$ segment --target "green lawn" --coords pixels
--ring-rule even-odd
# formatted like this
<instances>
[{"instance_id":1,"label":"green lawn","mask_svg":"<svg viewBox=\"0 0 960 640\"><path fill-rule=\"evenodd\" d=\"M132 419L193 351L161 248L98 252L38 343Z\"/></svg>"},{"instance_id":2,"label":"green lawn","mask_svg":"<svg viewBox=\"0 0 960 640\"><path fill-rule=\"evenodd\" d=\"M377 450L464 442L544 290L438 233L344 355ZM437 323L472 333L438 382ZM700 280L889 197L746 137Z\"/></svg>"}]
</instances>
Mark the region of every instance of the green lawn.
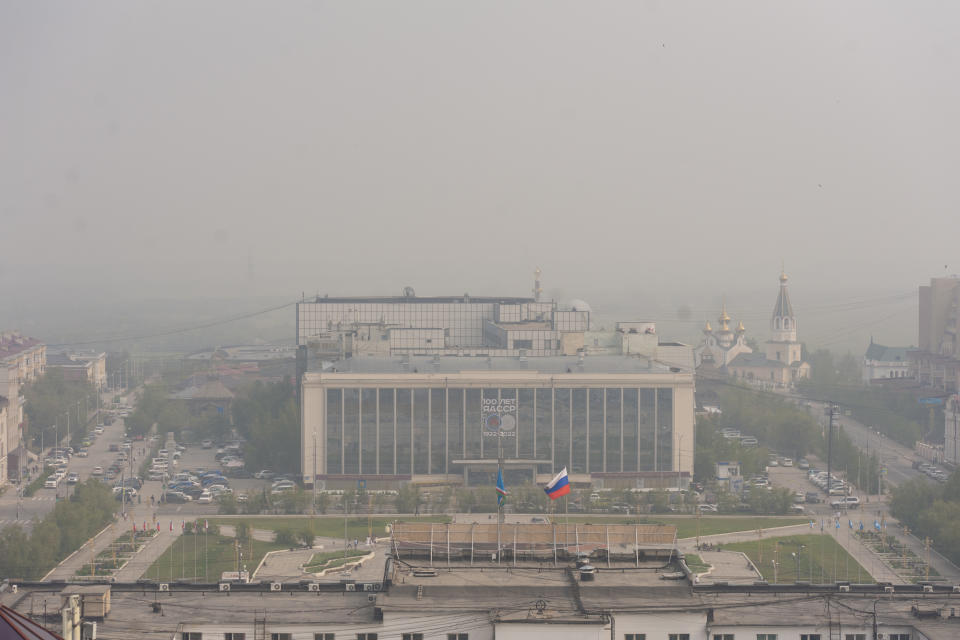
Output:
<instances>
[{"instance_id":1,"label":"green lawn","mask_svg":"<svg viewBox=\"0 0 960 640\"><path fill-rule=\"evenodd\" d=\"M753 516L711 516L701 516L699 527L701 536L743 531L751 531L761 528L766 529L808 523L809 519L801 517ZM570 522L600 524L667 524L676 526L678 530L678 538L692 538L697 536L697 519L693 517L654 515L656 516L643 516L639 520L635 517L623 516L611 517L592 515L569 517ZM565 521L564 516L554 516L554 522L560 523Z\"/></svg>"},{"instance_id":2,"label":"green lawn","mask_svg":"<svg viewBox=\"0 0 960 640\"><path fill-rule=\"evenodd\" d=\"M704 562L699 555L686 553L688 554L684 554L685 563L690 570L695 573L703 573L710 569L711 565Z\"/></svg>"},{"instance_id":3,"label":"green lawn","mask_svg":"<svg viewBox=\"0 0 960 640\"><path fill-rule=\"evenodd\" d=\"M347 550L345 558L343 551L318 552L313 554L309 562L305 567L305 571L319 571L323 569L336 567L346 563L354 559L367 555L370 551L353 551Z\"/></svg>"},{"instance_id":4,"label":"green lawn","mask_svg":"<svg viewBox=\"0 0 960 640\"><path fill-rule=\"evenodd\" d=\"M245 516L234 518L210 518L210 524L235 526L242 521L246 521L255 529L275 531L284 528L300 531L310 527L316 536L342 539L344 535L344 518L335 516L301 517L266 516ZM349 540L358 539L363 542L372 530L373 537L383 537L387 535L385 527L396 518L389 516L374 516L368 520L367 516L348 517L347 536ZM419 522L449 522L451 518L444 516L416 517Z\"/></svg>"},{"instance_id":5,"label":"green lawn","mask_svg":"<svg viewBox=\"0 0 960 640\"><path fill-rule=\"evenodd\" d=\"M744 552L755 564L765 579L771 582L790 583L797 581L799 568L799 580L820 584L828 584L838 581L849 581L855 583L874 583L873 577L829 534L807 534L807 535L767 538L757 541L723 544L722 549ZM775 559L778 564L775 579L774 564ZM799 566L796 556L799 548Z\"/></svg>"},{"instance_id":6,"label":"green lawn","mask_svg":"<svg viewBox=\"0 0 960 640\"><path fill-rule=\"evenodd\" d=\"M144 577L161 581L183 579L209 582L219 580L221 573L227 571L237 571L238 560L241 568L245 565L251 573L256 569L266 552L288 548L272 542L253 541L245 543L240 550L236 547L234 538L215 535L181 535L177 540L148 570ZM242 552L242 562L238 559Z\"/></svg>"}]
</instances>

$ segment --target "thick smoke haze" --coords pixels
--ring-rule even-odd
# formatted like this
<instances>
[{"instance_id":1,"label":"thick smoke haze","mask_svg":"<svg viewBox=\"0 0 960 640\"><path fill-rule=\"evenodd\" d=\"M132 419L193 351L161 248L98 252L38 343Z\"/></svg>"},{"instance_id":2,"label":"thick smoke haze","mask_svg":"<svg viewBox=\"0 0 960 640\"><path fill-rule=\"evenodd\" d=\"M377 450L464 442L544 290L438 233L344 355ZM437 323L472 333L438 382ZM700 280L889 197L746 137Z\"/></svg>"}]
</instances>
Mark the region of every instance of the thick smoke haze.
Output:
<instances>
[{"instance_id":1,"label":"thick smoke haze","mask_svg":"<svg viewBox=\"0 0 960 640\"><path fill-rule=\"evenodd\" d=\"M395 294L410 284L421 294L529 295L534 266L543 267L547 294L591 301L599 323L638 317L657 319L679 339L694 340L703 321L714 318L725 295L730 312L763 340L781 265L786 265L804 342L861 350L871 333L892 344L916 342L916 286L932 277L960 271L957 243L960 87L957 80L960 8L949 3L475 2L102 2L7 2L0 6L0 173L0 324L68 340L142 328L185 325L315 294ZM260 337L293 337L291 310Z\"/></svg>"}]
</instances>

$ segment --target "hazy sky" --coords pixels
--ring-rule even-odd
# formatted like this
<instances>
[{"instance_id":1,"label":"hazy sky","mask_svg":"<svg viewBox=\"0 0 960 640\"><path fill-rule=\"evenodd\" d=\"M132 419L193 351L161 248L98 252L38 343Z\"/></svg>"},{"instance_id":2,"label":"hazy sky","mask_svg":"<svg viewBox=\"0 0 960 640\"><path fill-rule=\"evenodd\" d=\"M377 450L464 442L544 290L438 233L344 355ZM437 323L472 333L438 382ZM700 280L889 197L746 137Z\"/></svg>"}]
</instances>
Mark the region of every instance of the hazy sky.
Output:
<instances>
[{"instance_id":1,"label":"hazy sky","mask_svg":"<svg viewBox=\"0 0 960 640\"><path fill-rule=\"evenodd\" d=\"M631 310L691 308L695 320L725 295L761 319L772 309L781 260L787 265L795 301L826 337L849 327L815 315L817 306L910 292L930 277L960 271L958 231L960 4L943 2L375 2L4 2L0 3L0 300L28 315L35 300L64 297L115 304L150 297L295 297L305 292L392 294L409 283L420 293L529 294L532 267L542 266L548 291L595 300L629 296ZM888 331L914 336L916 313L906 304L876 309L878 316L900 309Z\"/></svg>"}]
</instances>

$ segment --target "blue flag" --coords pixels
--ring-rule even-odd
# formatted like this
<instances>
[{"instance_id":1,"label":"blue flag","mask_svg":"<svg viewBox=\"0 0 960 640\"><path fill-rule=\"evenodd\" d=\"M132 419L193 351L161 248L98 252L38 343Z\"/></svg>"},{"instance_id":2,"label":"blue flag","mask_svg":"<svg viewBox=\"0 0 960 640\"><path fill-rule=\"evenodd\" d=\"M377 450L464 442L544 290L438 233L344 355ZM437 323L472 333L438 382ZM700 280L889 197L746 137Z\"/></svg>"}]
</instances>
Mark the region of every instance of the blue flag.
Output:
<instances>
[{"instance_id":1,"label":"blue flag","mask_svg":"<svg viewBox=\"0 0 960 640\"><path fill-rule=\"evenodd\" d=\"M862 531L864 530L864 526L862 521L860 521L859 524L859 530Z\"/></svg>"},{"instance_id":2,"label":"blue flag","mask_svg":"<svg viewBox=\"0 0 960 640\"><path fill-rule=\"evenodd\" d=\"M498 507L502 507L504 503L507 492L505 486L501 469L498 469L497 483L496 487L497 495Z\"/></svg>"}]
</instances>

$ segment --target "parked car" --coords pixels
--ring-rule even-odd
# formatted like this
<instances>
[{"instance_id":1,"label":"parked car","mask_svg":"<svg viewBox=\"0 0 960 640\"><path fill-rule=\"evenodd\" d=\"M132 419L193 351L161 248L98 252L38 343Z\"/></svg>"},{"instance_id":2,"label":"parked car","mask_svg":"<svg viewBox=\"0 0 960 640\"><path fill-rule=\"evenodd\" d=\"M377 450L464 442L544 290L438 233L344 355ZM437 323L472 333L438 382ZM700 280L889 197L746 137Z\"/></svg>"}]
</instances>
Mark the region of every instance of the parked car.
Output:
<instances>
[{"instance_id":1,"label":"parked car","mask_svg":"<svg viewBox=\"0 0 960 640\"><path fill-rule=\"evenodd\" d=\"M206 439L201 442L202 449L209 449L213 448L213 441L209 439Z\"/></svg>"},{"instance_id":2,"label":"parked car","mask_svg":"<svg viewBox=\"0 0 960 640\"><path fill-rule=\"evenodd\" d=\"M705 503L698 505L698 507L701 513L718 513L718 506L714 504Z\"/></svg>"},{"instance_id":3,"label":"parked car","mask_svg":"<svg viewBox=\"0 0 960 640\"><path fill-rule=\"evenodd\" d=\"M56 477L51 476L44 482L44 488L51 488L56 489L58 485L59 481Z\"/></svg>"},{"instance_id":4,"label":"parked car","mask_svg":"<svg viewBox=\"0 0 960 640\"><path fill-rule=\"evenodd\" d=\"M213 495L207 491L203 491L196 499L197 504L209 504L213 502Z\"/></svg>"},{"instance_id":5,"label":"parked car","mask_svg":"<svg viewBox=\"0 0 960 640\"><path fill-rule=\"evenodd\" d=\"M860 499L856 496L845 496L844 498L830 501L830 506L835 509L852 509L860 506Z\"/></svg>"},{"instance_id":6,"label":"parked car","mask_svg":"<svg viewBox=\"0 0 960 640\"><path fill-rule=\"evenodd\" d=\"M77 484L80 479L78 473L74 472L70 472L66 477L66 482L69 484Z\"/></svg>"},{"instance_id":7,"label":"parked car","mask_svg":"<svg viewBox=\"0 0 960 640\"><path fill-rule=\"evenodd\" d=\"M276 474L269 470L266 469L259 471L254 474L254 478L259 479L271 479Z\"/></svg>"},{"instance_id":8,"label":"parked car","mask_svg":"<svg viewBox=\"0 0 960 640\"><path fill-rule=\"evenodd\" d=\"M105 473L103 467L99 466L95 466L92 471L92 475L97 476L101 476Z\"/></svg>"},{"instance_id":9,"label":"parked car","mask_svg":"<svg viewBox=\"0 0 960 640\"><path fill-rule=\"evenodd\" d=\"M82 448L77 452L76 456L78 457L85 458L89 456L89 452L87 448Z\"/></svg>"}]
</instances>

